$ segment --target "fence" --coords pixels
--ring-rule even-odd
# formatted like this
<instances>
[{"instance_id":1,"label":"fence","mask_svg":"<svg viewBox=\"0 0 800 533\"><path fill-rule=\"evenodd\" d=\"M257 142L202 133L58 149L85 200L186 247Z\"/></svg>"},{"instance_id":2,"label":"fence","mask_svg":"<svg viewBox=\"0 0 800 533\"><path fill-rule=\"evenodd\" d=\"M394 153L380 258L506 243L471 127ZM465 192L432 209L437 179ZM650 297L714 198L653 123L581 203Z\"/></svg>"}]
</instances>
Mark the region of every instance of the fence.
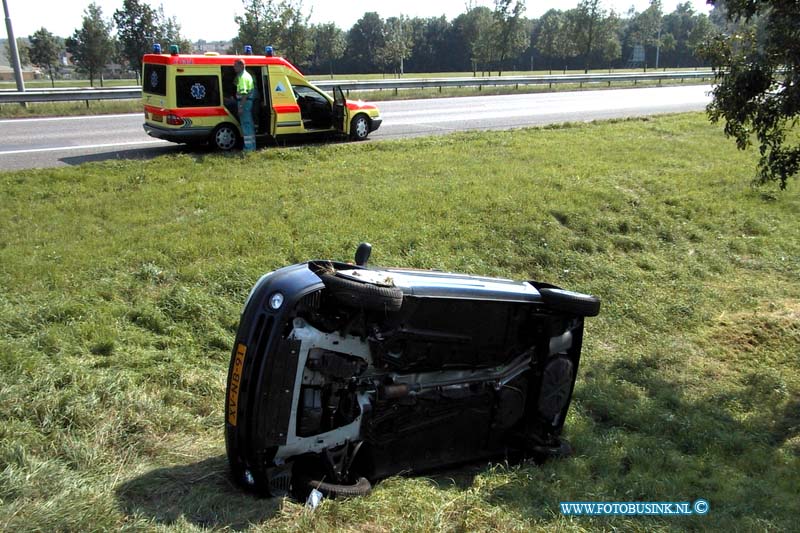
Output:
<instances>
[{"instance_id":1,"label":"fence","mask_svg":"<svg viewBox=\"0 0 800 533\"><path fill-rule=\"evenodd\" d=\"M581 87L585 84L600 83L631 83L636 84L640 82L688 80L701 81L714 79L714 73L710 71L682 71L674 72L564 75L479 77L400 79L376 80L321 80L313 82L318 88L330 90L337 86L346 92L357 91L393 90L396 94L399 90L436 88L441 92L445 88L515 86L543 85L576 84ZM11 103L85 101L88 107L90 101L105 100L136 99L141 97L141 87L118 87L99 89L92 88L74 89L35 89L22 92L12 91L0 91L0 104Z\"/></svg>"}]
</instances>

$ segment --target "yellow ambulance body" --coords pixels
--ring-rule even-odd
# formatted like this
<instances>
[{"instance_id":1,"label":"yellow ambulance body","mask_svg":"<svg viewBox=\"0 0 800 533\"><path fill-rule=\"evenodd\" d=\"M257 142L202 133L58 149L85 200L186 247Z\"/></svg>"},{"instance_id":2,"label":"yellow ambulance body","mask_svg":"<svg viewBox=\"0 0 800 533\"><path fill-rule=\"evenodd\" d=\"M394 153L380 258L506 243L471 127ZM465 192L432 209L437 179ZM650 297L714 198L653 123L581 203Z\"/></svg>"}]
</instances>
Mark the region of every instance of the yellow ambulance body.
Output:
<instances>
[{"instance_id":1,"label":"yellow ambulance body","mask_svg":"<svg viewBox=\"0 0 800 533\"><path fill-rule=\"evenodd\" d=\"M333 97L310 83L297 68L283 58L270 56L208 54L204 55L154 54L143 56L143 99L145 118L144 129L150 136L174 142L192 144L209 143L221 150L230 150L240 145L242 133L236 114L234 61L241 59L252 76L258 93L253 111L257 137L280 137L340 132L354 140L363 140L383 122L378 108L371 104L346 100L341 89L336 86Z\"/></svg>"}]
</instances>

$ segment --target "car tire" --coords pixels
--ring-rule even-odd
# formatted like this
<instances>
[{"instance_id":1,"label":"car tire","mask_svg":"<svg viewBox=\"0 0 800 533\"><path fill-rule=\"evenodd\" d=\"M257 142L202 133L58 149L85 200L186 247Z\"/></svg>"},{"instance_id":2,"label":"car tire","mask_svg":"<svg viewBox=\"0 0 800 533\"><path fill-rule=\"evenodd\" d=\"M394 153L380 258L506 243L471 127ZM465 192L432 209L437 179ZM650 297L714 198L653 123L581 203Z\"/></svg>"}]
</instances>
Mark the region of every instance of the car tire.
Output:
<instances>
[{"instance_id":1,"label":"car tire","mask_svg":"<svg viewBox=\"0 0 800 533\"><path fill-rule=\"evenodd\" d=\"M220 151L229 151L235 148L239 144L240 140L239 132L235 126L231 124L226 123L220 125L216 128L214 130L211 137L211 144Z\"/></svg>"},{"instance_id":2,"label":"car tire","mask_svg":"<svg viewBox=\"0 0 800 533\"><path fill-rule=\"evenodd\" d=\"M352 280L337 276L332 273L320 273L319 275L327 290L344 305L373 311L390 312L395 312L400 310L403 300L403 291L396 287L388 287Z\"/></svg>"},{"instance_id":3,"label":"car tire","mask_svg":"<svg viewBox=\"0 0 800 533\"><path fill-rule=\"evenodd\" d=\"M366 140L370 132L370 123L368 118L363 114L359 114L352 119L350 127L350 136L353 141L361 141Z\"/></svg>"},{"instance_id":4,"label":"car tire","mask_svg":"<svg viewBox=\"0 0 800 533\"><path fill-rule=\"evenodd\" d=\"M312 480L308 481L308 488L312 489L316 489L321 492L324 496L333 498L338 497L352 497L365 496L371 491L372 487L371 483L365 477L360 477L354 485L343 485L328 483L322 481Z\"/></svg>"},{"instance_id":5,"label":"car tire","mask_svg":"<svg viewBox=\"0 0 800 533\"><path fill-rule=\"evenodd\" d=\"M599 314L601 302L598 297L554 288L540 288L539 291L543 301L548 307L558 311L574 315L591 317Z\"/></svg>"}]
</instances>

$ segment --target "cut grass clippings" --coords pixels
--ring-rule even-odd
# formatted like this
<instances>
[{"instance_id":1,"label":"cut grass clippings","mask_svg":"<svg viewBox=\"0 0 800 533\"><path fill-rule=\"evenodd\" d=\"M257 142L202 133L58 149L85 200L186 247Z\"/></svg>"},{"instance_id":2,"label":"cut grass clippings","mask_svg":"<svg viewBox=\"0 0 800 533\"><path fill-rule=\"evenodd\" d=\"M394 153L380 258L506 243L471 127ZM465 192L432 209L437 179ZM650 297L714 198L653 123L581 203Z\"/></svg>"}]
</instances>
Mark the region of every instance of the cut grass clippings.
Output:
<instances>
[{"instance_id":1,"label":"cut grass clippings","mask_svg":"<svg viewBox=\"0 0 800 533\"><path fill-rule=\"evenodd\" d=\"M800 200L794 181L787 192L750 188L757 154L742 153L699 113L657 118L403 140L263 150L244 156L182 154L145 161L113 161L68 168L0 173L0 499L0 531L250 529L254 531L581 531L788 530L796 528L800 476L800 237L797 222ZM224 454L223 407L226 372L240 309L252 284L267 270L312 258L350 259L360 240L374 244L373 263L547 281L603 298L601 315L587 320L583 359L565 433L577 452L573 457L540 465L479 464L452 471L382 481L367 498L325 502L313 513L294 502L250 497L229 482ZM706 498L711 508L706 516L570 518L560 515L560 501L692 501Z\"/></svg>"}]
</instances>

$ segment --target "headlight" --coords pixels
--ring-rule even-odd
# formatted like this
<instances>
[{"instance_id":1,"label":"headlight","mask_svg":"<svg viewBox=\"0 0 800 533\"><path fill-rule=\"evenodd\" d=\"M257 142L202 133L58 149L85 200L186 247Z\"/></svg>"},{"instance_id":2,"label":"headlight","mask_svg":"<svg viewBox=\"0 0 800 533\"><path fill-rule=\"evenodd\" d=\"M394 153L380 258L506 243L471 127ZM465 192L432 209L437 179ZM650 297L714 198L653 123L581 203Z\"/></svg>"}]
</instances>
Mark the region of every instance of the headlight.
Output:
<instances>
[{"instance_id":1,"label":"headlight","mask_svg":"<svg viewBox=\"0 0 800 533\"><path fill-rule=\"evenodd\" d=\"M282 293L276 291L269 299L269 307L273 310L279 310L282 305L284 301L284 297Z\"/></svg>"}]
</instances>

